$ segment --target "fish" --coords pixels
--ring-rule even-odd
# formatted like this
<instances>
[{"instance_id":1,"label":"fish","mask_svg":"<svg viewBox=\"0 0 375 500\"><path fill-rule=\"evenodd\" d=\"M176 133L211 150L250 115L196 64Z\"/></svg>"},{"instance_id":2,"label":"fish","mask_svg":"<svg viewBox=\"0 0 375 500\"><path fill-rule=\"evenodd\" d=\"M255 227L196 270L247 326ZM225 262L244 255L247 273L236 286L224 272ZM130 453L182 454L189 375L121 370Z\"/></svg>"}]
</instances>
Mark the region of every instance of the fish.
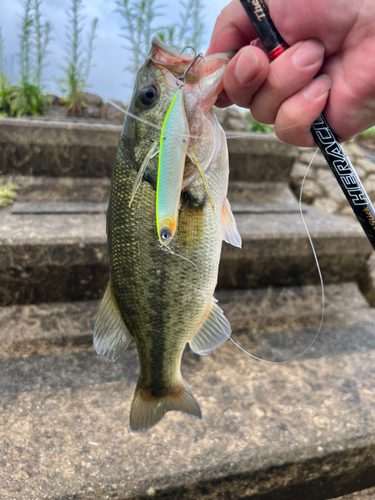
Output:
<instances>
[{"instance_id":1,"label":"fish","mask_svg":"<svg viewBox=\"0 0 375 500\"><path fill-rule=\"evenodd\" d=\"M108 361L115 362L134 338L139 357L140 373L130 411L130 427L132 431L143 432L154 426L170 411L179 411L193 418L203 418L200 407L181 375L181 358L187 342L194 352L200 355L207 355L226 341L231 335L230 325L213 295L216 288L222 240L239 247L241 241L227 197L229 169L227 145L224 131L219 124L212 108L223 87L222 81L225 68L233 54L216 54L203 58L187 71L182 92L189 134L181 181L166 182L162 202L178 194L179 206L174 237L166 247L160 243L156 219L156 194L159 166L160 136L164 121L177 89L175 80L185 72L194 55L179 52L163 43L158 37L153 37L149 54L137 75L130 104L123 124L115 159L107 215L107 232L110 269L109 281L98 312L94 328L94 346L98 354Z\"/></svg>"}]
</instances>

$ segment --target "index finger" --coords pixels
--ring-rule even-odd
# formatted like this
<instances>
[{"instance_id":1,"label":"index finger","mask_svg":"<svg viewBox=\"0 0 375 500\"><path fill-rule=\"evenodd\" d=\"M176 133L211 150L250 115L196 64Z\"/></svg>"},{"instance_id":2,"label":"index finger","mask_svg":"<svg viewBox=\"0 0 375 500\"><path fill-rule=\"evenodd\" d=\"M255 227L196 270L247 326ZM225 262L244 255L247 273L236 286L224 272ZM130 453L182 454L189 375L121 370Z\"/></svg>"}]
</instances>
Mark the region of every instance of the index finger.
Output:
<instances>
[{"instance_id":1,"label":"index finger","mask_svg":"<svg viewBox=\"0 0 375 500\"><path fill-rule=\"evenodd\" d=\"M221 12L216 21L209 47L206 53L208 55L216 53L227 52L240 49L242 47L250 44L250 42L258 38L258 36L243 8L239 0L233 0Z\"/></svg>"}]
</instances>

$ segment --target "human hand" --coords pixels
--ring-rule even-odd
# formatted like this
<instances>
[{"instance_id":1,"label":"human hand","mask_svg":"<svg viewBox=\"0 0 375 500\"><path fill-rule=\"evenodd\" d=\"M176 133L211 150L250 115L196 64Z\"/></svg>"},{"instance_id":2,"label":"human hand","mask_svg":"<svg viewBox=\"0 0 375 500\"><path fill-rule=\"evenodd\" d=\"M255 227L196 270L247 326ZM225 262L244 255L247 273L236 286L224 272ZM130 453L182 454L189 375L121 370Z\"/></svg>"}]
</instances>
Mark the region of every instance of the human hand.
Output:
<instances>
[{"instance_id":1,"label":"human hand","mask_svg":"<svg viewBox=\"0 0 375 500\"><path fill-rule=\"evenodd\" d=\"M260 47L248 45L258 37L239 0L232 0L217 19L207 54L241 49L228 65L224 77L224 90L216 105L221 108L232 104L251 109L253 117L261 122L275 125L275 133L283 141L300 146L314 146L314 140L310 131L311 123L324 111L328 123L341 140L346 140L375 124L375 2L371 0L356 2L349 0L315 0L309 3L298 0L266 0L274 24L290 48L270 64L266 55Z\"/></svg>"}]
</instances>

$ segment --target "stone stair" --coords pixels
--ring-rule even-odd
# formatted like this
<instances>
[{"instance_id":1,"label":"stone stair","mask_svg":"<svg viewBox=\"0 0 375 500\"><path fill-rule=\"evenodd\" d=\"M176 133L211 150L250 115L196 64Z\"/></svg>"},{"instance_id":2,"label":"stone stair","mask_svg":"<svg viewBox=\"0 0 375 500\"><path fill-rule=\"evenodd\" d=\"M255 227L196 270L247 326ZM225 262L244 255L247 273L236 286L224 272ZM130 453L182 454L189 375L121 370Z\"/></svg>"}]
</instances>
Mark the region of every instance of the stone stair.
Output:
<instances>
[{"instance_id":1,"label":"stone stair","mask_svg":"<svg viewBox=\"0 0 375 500\"><path fill-rule=\"evenodd\" d=\"M104 161L112 165L121 126L116 125L42 120L37 130L38 121L5 119L0 122L0 140L4 143L1 167L5 180L16 182L20 187L19 196L13 207L0 210L0 284L0 305L36 303L51 301L89 300L101 297L107 281L107 260L105 228L105 210L110 181L105 175L110 169ZM253 135L245 139L228 139L230 157L231 179L228 196L231 201L243 242L242 251L224 244L218 284L219 289L312 284L319 281L312 253L299 212L298 204L289 187L289 175L297 154L297 149L281 143L271 136ZM305 217L317 251L325 282L330 283L355 280L366 272L366 263L372 250L357 222L325 214L304 205ZM18 175L22 173L44 174L48 166L42 166L47 159L46 149L50 154L50 175ZM26 138L31 143L29 156L14 160L16 155L26 154ZM64 148L51 151L59 136ZM79 139L84 144L80 156L78 149ZM15 126L14 122L20 122L20 132ZM89 151L90 146L96 150L95 154Z\"/></svg>"},{"instance_id":2,"label":"stone stair","mask_svg":"<svg viewBox=\"0 0 375 500\"><path fill-rule=\"evenodd\" d=\"M187 348L182 361L182 374L202 407L203 419L197 422L177 413L168 413L160 424L145 434L133 434L128 426L130 405L139 371L135 348L132 344L116 364L105 363L92 349L92 330L99 301L108 278L104 208L109 191L110 151L114 154L120 128L114 125L42 120L41 130L36 120L19 120L23 128L17 131L16 120L0 120L0 168L5 178L14 180L21 187L15 205L0 209L0 499L146 499L191 500L195 499L308 500L372 498L375 484L375 312L358 288L372 250L357 223L303 205L303 212L317 251L325 283L325 316L322 331L313 346L300 358L287 364L267 364L254 361L228 341L210 356L200 358ZM242 251L224 244L216 295L232 326L234 340L251 353L266 360L283 361L299 356L314 338L320 323L322 302L318 276L296 200L289 187L289 176L297 151L269 136L255 135L248 139L229 139L231 178L229 197L243 241ZM28 133L32 139L31 156L26 159ZM84 159L79 156L79 141L73 137L82 139ZM64 147L59 150L56 144L59 138Z\"/></svg>"}]
</instances>

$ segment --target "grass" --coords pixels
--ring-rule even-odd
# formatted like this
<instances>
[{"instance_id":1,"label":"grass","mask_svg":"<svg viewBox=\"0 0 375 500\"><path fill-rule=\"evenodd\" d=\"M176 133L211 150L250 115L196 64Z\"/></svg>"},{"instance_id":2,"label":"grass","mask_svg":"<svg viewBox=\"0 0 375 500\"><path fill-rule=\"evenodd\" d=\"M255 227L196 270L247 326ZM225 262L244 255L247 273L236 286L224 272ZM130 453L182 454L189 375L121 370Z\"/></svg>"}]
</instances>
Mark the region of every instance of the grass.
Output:
<instances>
[{"instance_id":1,"label":"grass","mask_svg":"<svg viewBox=\"0 0 375 500\"><path fill-rule=\"evenodd\" d=\"M11 103L10 99L10 95L11 89L8 77L6 76L4 68L5 64L4 57L4 50L5 44L0 27L0 117L9 116Z\"/></svg>"},{"instance_id":2,"label":"grass","mask_svg":"<svg viewBox=\"0 0 375 500\"><path fill-rule=\"evenodd\" d=\"M2 180L0 180L0 207L3 207L13 202L15 197L17 196L16 190L20 187L15 184L10 183L4 184Z\"/></svg>"},{"instance_id":3,"label":"grass","mask_svg":"<svg viewBox=\"0 0 375 500\"><path fill-rule=\"evenodd\" d=\"M191 45L195 47L197 52L202 43L204 28L202 12L204 3L200 0L195 0L179 1L182 8L180 15L180 22L169 26L156 25L158 18L162 17L162 12L165 6L157 2L157 0L142 0L138 1L122 0L116 0L116 10L123 19L124 24L121 28L122 32L121 36L127 41L124 47L131 53L130 63L123 69L135 75L145 60L151 47L151 39L154 34L158 34L163 41L168 45L178 50L182 50L186 46Z\"/></svg>"},{"instance_id":4,"label":"grass","mask_svg":"<svg viewBox=\"0 0 375 500\"><path fill-rule=\"evenodd\" d=\"M24 9L21 24L21 32L19 36L20 46L18 56L20 67L20 80L18 85L14 86L10 85L9 80L5 74L4 65L4 40L0 35L0 112L2 116L7 116L38 115L44 114L46 108L49 104L49 100L44 91L41 84L41 77L48 44L50 40L50 26L48 22L43 23L40 10L41 0L25 0L23 7Z\"/></svg>"},{"instance_id":5,"label":"grass","mask_svg":"<svg viewBox=\"0 0 375 500\"><path fill-rule=\"evenodd\" d=\"M72 116L81 116L82 110L87 104L83 96L84 89L90 86L88 83L89 72L92 67L92 59L94 48L98 18L93 19L90 33L87 42L86 50L82 48L82 39L83 23L85 18L81 13L82 7L82 0L72 0L71 5L67 11L68 19L68 23L66 27L66 34L67 42L65 46L66 58L65 56L66 66L62 68L66 76L59 81L63 92L67 96L62 100L68 107Z\"/></svg>"},{"instance_id":6,"label":"grass","mask_svg":"<svg viewBox=\"0 0 375 500\"><path fill-rule=\"evenodd\" d=\"M203 21L203 11L204 5L201 0L189 0L185 2L181 0L180 3L182 9L179 14L180 16L180 22L176 24L161 30L158 34L161 39L168 45L178 50L182 50L185 46L193 46L198 53L203 41L203 36L205 31Z\"/></svg>"},{"instance_id":7,"label":"grass","mask_svg":"<svg viewBox=\"0 0 375 500\"><path fill-rule=\"evenodd\" d=\"M249 112L245 114L247 115L246 116L249 120L249 124L246 129L247 132L268 133L273 132L275 128L271 125L264 124L257 121L253 118L250 112Z\"/></svg>"},{"instance_id":8,"label":"grass","mask_svg":"<svg viewBox=\"0 0 375 500\"><path fill-rule=\"evenodd\" d=\"M359 139L375 138L375 126L374 126L358 134L357 137Z\"/></svg>"}]
</instances>

